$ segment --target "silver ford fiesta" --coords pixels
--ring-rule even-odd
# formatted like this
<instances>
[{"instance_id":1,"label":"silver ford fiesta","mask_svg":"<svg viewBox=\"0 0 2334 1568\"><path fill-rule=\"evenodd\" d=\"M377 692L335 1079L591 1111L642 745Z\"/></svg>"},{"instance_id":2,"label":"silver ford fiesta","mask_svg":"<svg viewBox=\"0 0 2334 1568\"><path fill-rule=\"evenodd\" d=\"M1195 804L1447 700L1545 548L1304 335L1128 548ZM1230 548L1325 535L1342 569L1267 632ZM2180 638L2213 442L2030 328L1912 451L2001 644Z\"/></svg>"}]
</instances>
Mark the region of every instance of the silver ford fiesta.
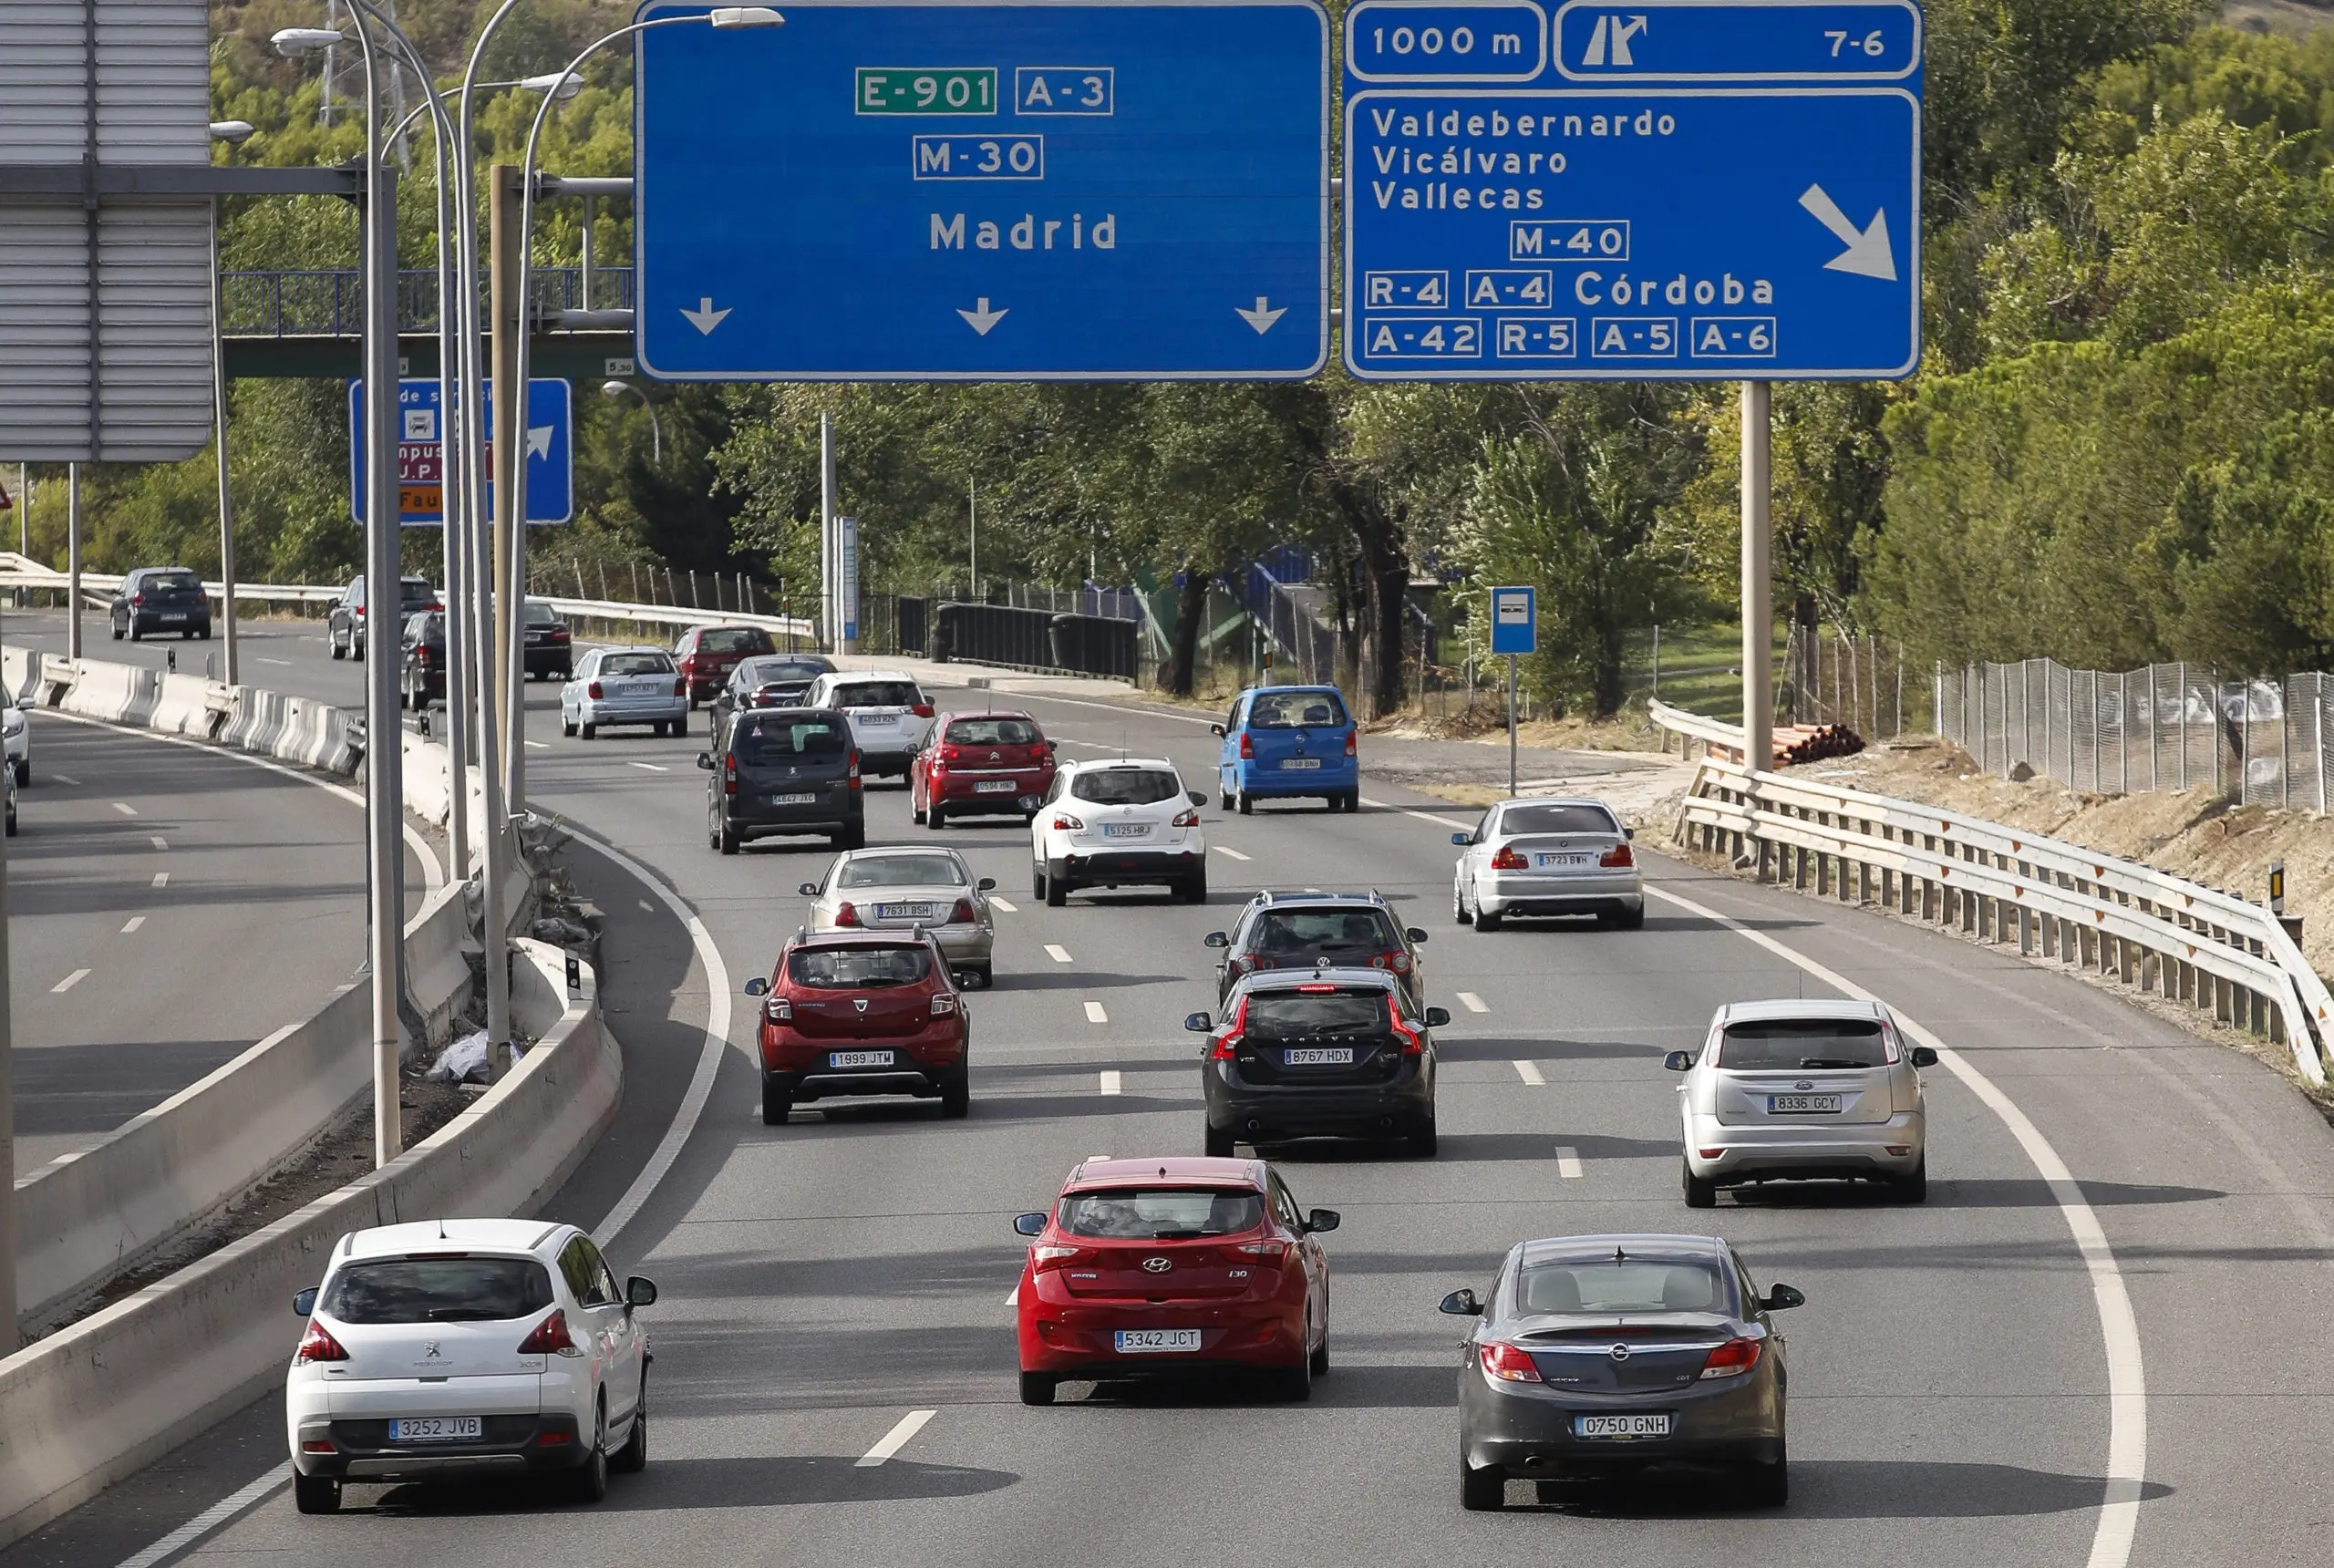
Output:
<instances>
[{"instance_id":1,"label":"silver ford fiesta","mask_svg":"<svg viewBox=\"0 0 2334 1568\"><path fill-rule=\"evenodd\" d=\"M1459 1380L1461 1504L1472 1511L1503 1508L1506 1481L1596 1479L1668 1467L1722 1470L1737 1476L1750 1502L1778 1507L1788 1501L1785 1346L1769 1315L1804 1304L1801 1292L1780 1283L1761 1295L1740 1258L1724 1240L1712 1237L1636 1234L1552 1238L1520 1243L1507 1253L1487 1300L1464 1288L1443 1298L1441 1312L1481 1318L1465 1343Z\"/></svg>"}]
</instances>

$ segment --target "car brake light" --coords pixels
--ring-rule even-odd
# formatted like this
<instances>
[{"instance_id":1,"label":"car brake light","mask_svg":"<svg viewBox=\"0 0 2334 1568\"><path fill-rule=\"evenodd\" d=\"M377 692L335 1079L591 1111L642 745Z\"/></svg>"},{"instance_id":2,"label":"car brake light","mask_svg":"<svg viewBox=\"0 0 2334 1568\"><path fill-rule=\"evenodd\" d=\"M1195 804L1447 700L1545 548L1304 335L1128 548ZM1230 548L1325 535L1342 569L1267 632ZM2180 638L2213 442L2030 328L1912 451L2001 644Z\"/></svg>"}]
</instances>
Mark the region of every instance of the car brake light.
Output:
<instances>
[{"instance_id":1,"label":"car brake light","mask_svg":"<svg viewBox=\"0 0 2334 1568\"><path fill-rule=\"evenodd\" d=\"M724 753L723 785L724 794L733 795L738 792L738 776L735 754Z\"/></svg>"},{"instance_id":2,"label":"car brake light","mask_svg":"<svg viewBox=\"0 0 2334 1568\"><path fill-rule=\"evenodd\" d=\"M935 717L935 707L930 702L920 702L912 706L911 711L915 717L929 718Z\"/></svg>"},{"instance_id":3,"label":"car brake light","mask_svg":"<svg viewBox=\"0 0 2334 1568\"><path fill-rule=\"evenodd\" d=\"M849 902L843 902L839 906L835 919L835 924L839 927L860 927L862 923L854 905Z\"/></svg>"},{"instance_id":4,"label":"car brake light","mask_svg":"<svg viewBox=\"0 0 2334 1568\"><path fill-rule=\"evenodd\" d=\"M1480 1364L1485 1376L1504 1381L1538 1383L1544 1381L1531 1356L1520 1346L1507 1342L1490 1342L1479 1346Z\"/></svg>"},{"instance_id":5,"label":"car brake light","mask_svg":"<svg viewBox=\"0 0 2334 1568\"><path fill-rule=\"evenodd\" d=\"M536 1439L540 1448L569 1447L573 1441L573 1435L564 1430L555 1429L542 1432Z\"/></svg>"},{"instance_id":6,"label":"car brake light","mask_svg":"<svg viewBox=\"0 0 2334 1568\"><path fill-rule=\"evenodd\" d=\"M1031 1247L1031 1260L1034 1272L1041 1273L1059 1269L1080 1256L1084 1249L1070 1245L1048 1244Z\"/></svg>"},{"instance_id":7,"label":"car brake light","mask_svg":"<svg viewBox=\"0 0 2334 1568\"><path fill-rule=\"evenodd\" d=\"M563 625L552 628L548 635L548 640L554 643L563 643L571 641L571 634L568 628Z\"/></svg>"},{"instance_id":8,"label":"car brake light","mask_svg":"<svg viewBox=\"0 0 2334 1568\"><path fill-rule=\"evenodd\" d=\"M1275 1241L1238 1243L1226 1249L1235 1262L1243 1262L1252 1259L1277 1267L1283 1264L1290 1249L1286 1242Z\"/></svg>"},{"instance_id":9,"label":"car brake light","mask_svg":"<svg viewBox=\"0 0 2334 1568\"><path fill-rule=\"evenodd\" d=\"M1707 1161L1713 1161L1722 1158L1727 1151L1722 1148L1706 1148L1699 1150L1699 1157Z\"/></svg>"},{"instance_id":10,"label":"car brake light","mask_svg":"<svg viewBox=\"0 0 2334 1568\"><path fill-rule=\"evenodd\" d=\"M580 1357L583 1353L571 1336L562 1309L555 1309L518 1346L518 1353L523 1355L540 1355L555 1354L570 1357Z\"/></svg>"},{"instance_id":11,"label":"car brake light","mask_svg":"<svg viewBox=\"0 0 2334 1568\"><path fill-rule=\"evenodd\" d=\"M1332 984L1307 984L1299 985L1297 989L1300 994L1321 995L1334 995L1337 987Z\"/></svg>"},{"instance_id":12,"label":"car brake light","mask_svg":"<svg viewBox=\"0 0 2334 1568\"><path fill-rule=\"evenodd\" d=\"M960 898L955 903L948 917L947 923L973 923L976 919L976 915L969 898Z\"/></svg>"},{"instance_id":13,"label":"car brake light","mask_svg":"<svg viewBox=\"0 0 2334 1568\"><path fill-rule=\"evenodd\" d=\"M587 696L590 699L596 700L600 699L604 696L602 685L597 681L592 681L587 686Z\"/></svg>"},{"instance_id":14,"label":"car brake light","mask_svg":"<svg viewBox=\"0 0 2334 1568\"><path fill-rule=\"evenodd\" d=\"M693 653L683 657L679 663L680 669L687 674L694 675L697 667L697 659L696 655Z\"/></svg>"},{"instance_id":15,"label":"car brake light","mask_svg":"<svg viewBox=\"0 0 2334 1568\"><path fill-rule=\"evenodd\" d=\"M1605 868L1629 868L1635 865L1631 846L1625 842L1611 849L1600 858L1599 866Z\"/></svg>"},{"instance_id":16,"label":"car brake light","mask_svg":"<svg viewBox=\"0 0 2334 1568\"><path fill-rule=\"evenodd\" d=\"M142 592L131 594L129 603L134 606L142 606L145 602L145 596Z\"/></svg>"},{"instance_id":17,"label":"car brake light","mask_svg":"<svg viewBox=\"0 0 2334 1568\"><path fill-rule=\"evenodd\" d=\"M1739 1376L1750 1371L1758 1363L1761 1349L1761 1342L1753 1339L1736 1337L1712 1349L1699 1375L1702 1380Z\"/></svg>"},{"instance_id":18,"label":"car brake light","mask_svg":"<svg viewBox=\"0 0 2334 1568\"><path fill-rule=\"evenodd\" d=\"M1420 1033L1409 1026L1402 1018L1396 999L1391 995L1388 997L1391 1032L1401 1043L1401 1054L1405 1056L1421 1056L1423 1052L1423 1041Z\"/></svg>"},{"instance_id":19,"label":"car brake light","mask_svg":"<svg viewBox=\"0 0 2334 1568\"><path fill-rule=\"evenodd\" d=\"M1054 830L1071 831L1083 830L1085 825L1081 820L1064 811L1056 815L1052 820L1051 826Z\"/></svg>"},{"instance_id":20,"label":"car brake light","mask_svg":"<svg viewBox=\"0 0 2334 1568\"><path fill-rule=\"evenodd\" d=\"M676 678L673 695L679 696L687 696L688 688L688 680L687 676Z\"/></svg>"},{"instance_id":21,"label":"car brake light","mask_svg":"<svg viewBox=\"0 0 2334 1568\"><path fill-rule=\"evenodd\" d=\"M320 1454L326 1455L337 1453L336 1446L329 1439L303 1439L301 1445L301 1452L307 1454Z\"/></svg>"},{"instance_id":22,"label":"car brake light","mask_svg":"<svg viewBox=\"0 0 2334 1568\"><path fill-rule=\"evenodd\" d=\"M323 1326L312 1318L296 1352L295 1364L345 1362L350 1359L348 1353Z\"/></svg>"},{"instance_id":23,"label":"car brake light","mask_svg":"<svg viewBox=\"0 0 2334 1568\"><path fill-rule=\"evenodd\" d=\"M932 995L930 1003L930 1015L934 1016L955 1016L958 1011L958 999L953 995L943 993Z\"/></svg>"},{"instance_id":24,"label":"car brake light","mask_svg":"<svg viewBox=\"0 0 2334 1568\"><path fill-rule=\"evenodd\" d=\"M1244 996L1236 1013L1224 1031L1217 1039L1210 1052L1211 1059L1234 1060L1238 1047L1244 1037L1244 1022L1248 998Z\"/></svg>"},{"instance_id":25,"label":"car brake light","mask_svg":"<svg viewBox=\"0 0 2334 1568\"><path fill-rule=\"evenodd\" d=\"M1527 862L1524 857L1511 846L1503 846L1494 855L1491 862L1492 869L1518 871L1527 869Z\"/></svg>"},{"instance_id":26,"label":"car brake light","mask_svg":"<svg viewBox=\"0 0 2334 1568\"><path fill-rule=\"evenodd\" d=\"M854 748L849 752L847 780L849 788L853 790L861 790L863 787L861 770L861 758L858 749Z\"/></svg>"},{"instance_id":27,"label":"car brake light","mask_svg":"<svg viewBox=\"0 0 2334 1568\"><path fill-rule=\"evenodd\" d=\"M1344 754L1348 758L1357 757L1357 732L1349 729L1344 737Z\"/></svg>"},{"instance_id":28,"label":"car brake light","mask_svg":"<svg viewBox=\"0 0 2334 1568\"><path fill-rule=\"evenodd\" d=\"M1248 733L1244 730L1240 737L1239 756L1244 759L1252 759L1255 755L1252 738Z\"/></svg>"},{"instance_id":29,"label":"car brake light","mask_svg":"<svg viewBox=\"0 0 2334 1568\"><path fill-rule=\"evenodd\" d=\"M1201 816L1196 809L1188 810L1172 819L1172 826L1180 829L1194 828L1201 825Z\"/></svg>"},{"instance_id":30,"label":"car brake light","mask_svg":"<svg viewBox=\"0 0 2334 1568\"><path fill-rule=\"evenodd\" d=\"M1385 966L1398 973L1408 973L1410 967L1410 958L1407 952L1398 951L1385 955Z\"/></svg>"},{"instance_id":31,"label":"car brake light","mask_svg":"<svg viewBox=\"0 0 2334 1568\"><path fill-rule=\"evenodd\" d=\"M936 758L943 764L954 764L960 760L961 754L958 748L953 745L941 747Z\"/></svg>"},{"instance_id":32,"label":"car brake light","mask_svg":"<svg viewBox=\"0 0 2334 1568\"><path fill-rule=\"evenodd\" d=\"M790 1002L785 998L775 995L768 996L764 1004L764 1016L767 1020L773 1023L790 1023L791 1019Z\"/></svg>"},{"instance_id":33,"label":"car brake light","mask_svg":"<svg viewBox=\"0 0 2334 1568\"><path fill-rule=\"evenodd\" d=\"M418 663L426 667L435 663L435 654L429 645L422 643L416 645L416 655Z\"/></svg>"}]
</instances>

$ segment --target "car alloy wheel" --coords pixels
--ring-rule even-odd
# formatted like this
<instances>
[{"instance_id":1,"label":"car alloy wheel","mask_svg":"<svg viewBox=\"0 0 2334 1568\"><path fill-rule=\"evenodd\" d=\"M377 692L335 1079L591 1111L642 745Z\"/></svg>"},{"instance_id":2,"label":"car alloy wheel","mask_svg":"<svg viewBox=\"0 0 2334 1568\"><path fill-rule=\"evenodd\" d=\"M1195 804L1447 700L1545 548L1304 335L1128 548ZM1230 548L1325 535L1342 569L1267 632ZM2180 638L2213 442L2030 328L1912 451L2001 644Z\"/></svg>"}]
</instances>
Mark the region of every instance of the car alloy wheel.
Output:
<instances>
[{"instance_id":1,"label":"car alloy wheel","mask_svg":"<svg viewBox=\"0 0 2334 1568\"><path fill-rule=\"evenodd\" d=\"M574 1501L585 1504L596 1504L605 1498L608 1487L609 1458L606 1448L606 1415L604 1397L596 1410L594 1433L584 1461L573 1474L571 1481Z\"/></svg>"},{"instance_id":2,"label":"car alloy wheel","mask_svg":"<svg viewBox=\"0 0 2334 1568\"><path fill-rule=\"evenodd\" d=\"M646 1468L649 1456L648 1410L646 1405L646 1379L644 1372L638 1397L626 1441L611 1461L611 1469L627 1473L639 1473Z\"/></svg>"}]
</instances>

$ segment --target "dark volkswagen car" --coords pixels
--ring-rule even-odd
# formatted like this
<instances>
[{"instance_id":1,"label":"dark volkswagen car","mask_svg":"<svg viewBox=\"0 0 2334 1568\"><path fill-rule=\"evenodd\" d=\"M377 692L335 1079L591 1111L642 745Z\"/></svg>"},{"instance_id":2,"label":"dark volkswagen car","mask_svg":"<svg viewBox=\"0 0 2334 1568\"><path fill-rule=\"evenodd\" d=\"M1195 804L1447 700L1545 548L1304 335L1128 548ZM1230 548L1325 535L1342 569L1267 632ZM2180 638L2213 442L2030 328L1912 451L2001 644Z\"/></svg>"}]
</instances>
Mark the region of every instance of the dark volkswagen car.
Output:
<instances>
[{"instance_id":1,"label":"dark volkswagen car","mask_svg":"<svg viewBox=\"0 0 2334 1568\"><path fill-rule=\"evenodd\" d=\"M401 634L402 664L400 681L400 706L418 711L426 709L431 703L444 701L447 695L448 655L443 611L430 611L408 616Z\"/></svg>"},{"instance_id":2,"label":"dark volkswagen car","mask_svg":"<svg viewBox=\"0 0 2334 1568\"><path fill-rule=\"evenodd\" d=\"M198 575L189 568L172 566L139 568L127 574L108 606L113 639L142 640L143 636L162 632L208 639L212 634L212 616L208 595Z\"/></svg>"},{"instance_id":3,"label":"dark volkswagen car","mask_svg":"<svg viewBox=\"0 0 2334 1568\"><path fill-rule=\"evenodd\" d=\"M759 655L738 662L713 703L714 722L717 732L733 713L748 709L799 707L805 692L819 675L831 673L833 665L826 657L813 654Z\"/></svg>"},{"instance_id":4,"label":"dark volkswagen car","mask_svg":"<svg viewBox=\"0 0 2334 1568\"><path fill-rule=\"evenodd\" d=\"M545 600L529 599L525 601L523 662L528 679L551 679L564 683L573 677L573 650L572 630Z\"/></svg>"},{"instance_id":5,"label":"dark volkswagen car","mask_svg":"<svg viewBox=\"0 0 2334 1568\"><path fill-rule=\"evenodd\" d=\"M1441 1312L1481 1318L1464 1346L1459 1381L1462 1505L1472 1511L1501 1509L1507 1480L1595 1479L1671 1466L1724 1470L1739 1477L1750 1501L1774 1507L1788 1501L1785 1345L1770 1315L1804 1303L1801 1292L1780 1283L1762 1295L1735 1250L1719 1237L1631 1234L1565 1237L1523 1243L1508 1253L1486 1302L1466 1288L1443 1298Z\"/></svg>"},{"instance_id":6,"label":"dark volkswagen car","mask_svg":"<svg viewBox=\"0 0 2334 1568\"><path fill-rule=\"evenodd\" d=\"M712 772L708 783L708 841L723 854L733 854L750 838L787 834L826 834L836 848L857 849L865 841L864 802L860 760L844 716L833 710L790 708L741 714L718 738L718 750L698 753L697 766Z\"/></svg>"},{"instance_id":7,"label":"dark volkswagen car","mask_svg":"<svg viewBox=\"0 0 2334 1568\"><path fill-rule=\"evenodd\" d=\"M1258 1146L1305 1137L1402 1139L1412 1154L1430 1158L1437 1148L1434 1089L1437 1059L1430 1030L1451 1021L1443 1008L1417 1009L1395 977L1381 970L1320 968L1308 973L1253 975L1233 986L1221 1024L1201 1012L1187 1016L1185 1028L1210 1037L1202 1066L1206 1107L1204 1152L1228 1158L1241 1140Z\"/></svg>"},{"instance_id":8,"label":"dark volkswagen car","mask_svg":"<svg viewBox=\"0 0 2334 1568\"><path fill-rule=\"evenodd\" d=\"M1210 933L1204 944L1225 951L1218 971L1220 1002L1242 976L1260 972L1312 969L1324 961L1339 967L1383 969L1398 978L1414 1003L1423 998L1422 956L1417 949L1429 939L1425 930L1403 927L1380 893L1277 893L1266 889L1245 907L1231 933Z\"/></svg>"},{"instance_id":9,"label":"dark volkswagen car","mask_svg":"<svg viewBox=\"0 0 2334 1568\"><path fill-rule=\"evenodd\" d=\"M364 575L354 576L339 599L336 600L327 612L327 639L330 656L336 660L353 656L359 659L366 657L367 598ZM390 626L399 632L410 615L443 608L442 597L425 577L405 576L399 581L399 603Z\"/></svg>"}]
</instances>

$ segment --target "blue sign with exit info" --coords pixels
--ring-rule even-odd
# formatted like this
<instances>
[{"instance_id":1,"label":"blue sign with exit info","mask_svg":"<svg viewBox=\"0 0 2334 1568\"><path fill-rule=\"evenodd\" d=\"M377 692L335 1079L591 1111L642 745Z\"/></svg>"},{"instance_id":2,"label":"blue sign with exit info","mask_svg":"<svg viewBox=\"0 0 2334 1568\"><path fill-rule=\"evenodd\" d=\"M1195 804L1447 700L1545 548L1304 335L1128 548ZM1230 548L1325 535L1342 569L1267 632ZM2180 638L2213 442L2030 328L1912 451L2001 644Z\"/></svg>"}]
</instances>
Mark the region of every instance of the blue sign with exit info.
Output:
<instances>
[{"instance_id":1,"label":"blue sign with exit info","mask_svg":"<svg viewBox=\"0 0 2334 1568\"><path fill-rule=\"evenodd\" d=\"M526 400L524 502L530 525L561 524L571 520L573 508L573 438L571 386L564 378L531 378ZM443 526L444 520L445 440L448 431L439 379L408 377L398 381L398 453L401 526ZM361 526L367 518L363 448L363 382L348 382L351 440L350 470L352 516ZM483 404L487 424L485 497L491 512L493 502L492 383L486 383Z\"/></svg>"},{"instance_id":2,"label":"blue sign with exit info","mask_svg":"<svg viewBox=\"0 0 2334 1568\"><path fill-rule=\"evenodd\" d=\"M786 27L765 32L667 26L640 36L635 117L637 359L644 373L668 379L1053 379L1296 378L1316 374L1328 356L1328 20L1317 0L806 0L785 5ZM651 0L643 18L702 12Z\"/></svg>"},{"instance_id":3,"label":"blue sign with exit info","mask_svg":"<svg viewBox=\"0 0 2334 1568\"><path fill-rule=\"evenodd\" d=\"M1356 376L1381 379L1727 379L1903 377L1918 365L1922 15L1910 0L1637 0L1618 5L1574 0L1553 12L1511 0L1357 0L1347 13L1346 360Z\"/></svg>"}]
</instances>

